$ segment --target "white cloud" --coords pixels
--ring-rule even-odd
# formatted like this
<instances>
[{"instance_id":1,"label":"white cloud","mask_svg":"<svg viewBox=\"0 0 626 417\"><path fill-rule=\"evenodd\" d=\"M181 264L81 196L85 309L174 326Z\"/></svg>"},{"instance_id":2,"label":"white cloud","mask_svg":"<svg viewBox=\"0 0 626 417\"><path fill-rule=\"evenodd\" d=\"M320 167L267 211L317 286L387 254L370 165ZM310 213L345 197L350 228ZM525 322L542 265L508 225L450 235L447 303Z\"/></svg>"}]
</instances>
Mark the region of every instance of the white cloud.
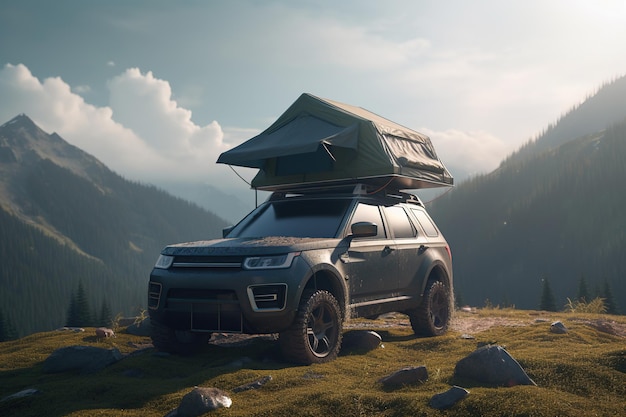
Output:
<instances>
[{"instance_id":1,"label":"white cloud","mask_svg":"<svg viewBox=\"0 0 626 417\"><path fill-rule=\"evenodd\" d=\"M151 71L144 75L136 67L127 70L121 75L109 82L110 102L114 118L150 143L153 148L176 158L201 158L218 154L226 148L222 145L223 135L220 125L215 121L203 127L198 126L191 121L192 112L179 106L172 98L172 92L168 82L154 77Z\"/></svg>"},{"instance_id":2,"label":"white cloud","mask_svg":"<svg viewBox=\"0 0 626 417\"><path fill-rule=\"evenodd\" d=\"M468 174L472 175L489 172L498 167L501 161L512 152L511 146L504 141L489 133L484 131L476 131L468 132L451 129L443 131L435 131L421 127L419 131L429 136L431 139L439 157L452 172L456 168L466 170Z\"/></svg>"},{"instance_id":3,"label":"white cloud","mask_svg":"<svg viewBox=\"0 0 626 417\"><path fill-rule=\"evenodd\" d=\"M91 91L91 87L87 85L81 85L74 87L72 90L78 94L85 94L90 92Z\"/></svg>"},{"instance_id":4,"label":"white cloud","mask_svg":"<svg viewBox=\"0 0 626 417\"><path fill-rule=\"evenodd\" d=\"M195 125L191 111L181 107L172 98L171 87L167 81L156 78L151 72L143 73L137 68L132 68L115 77L108 83L110 95L110 107L98 107L87 103L60 78L49 78L41 82L31 74L27 66L21 65L6 65L0 72L0 96L10 98L0 103L0 121L4 122L20 113L28 114L43 130L58 133L69 142L94 155L112 169L128 178L155 183L165 180L205 181L219 187L231 185L242 187L242 182L226 166L214 164L220 153L255 135L259 131L234 127L223 130L216 120L204 126ZM501 160L512 151L511 146L499 138L485 131L464 131L452 129L441 131L422 128L418 130L430 136L440 157L449 168L459 167L471 174L487 172L497 167ZM249 182L256 172L244 169L237 169Z\"/></svg>"},{"instance_id":5,"label":"white cloud","mask_svg":"<svg viewBox=\"0 0 626 417\"><path fill-rule=\"evenodd\" d=\"M224 172L225 167L216 167L215 161L220 153L228 148L223 142L223 133L218 123L214 122L204 126L198 126L191 121L191 112L178 106L172 99L169 83L154 77L152 73L143 74L137 69L129 69L109 82L112 107L98 107L87 103L60 78L48 78L41 82L33 76L27 67L20 65L6 65L0 72L0 96L7 98L0 103L0 120L7 121L19 113L25 113L47 132L56 132L69 142L95 156L112 169L128 178L150 182L157 182L162 179L195 180L207 180Z\"/></svg>"}]
</instances>

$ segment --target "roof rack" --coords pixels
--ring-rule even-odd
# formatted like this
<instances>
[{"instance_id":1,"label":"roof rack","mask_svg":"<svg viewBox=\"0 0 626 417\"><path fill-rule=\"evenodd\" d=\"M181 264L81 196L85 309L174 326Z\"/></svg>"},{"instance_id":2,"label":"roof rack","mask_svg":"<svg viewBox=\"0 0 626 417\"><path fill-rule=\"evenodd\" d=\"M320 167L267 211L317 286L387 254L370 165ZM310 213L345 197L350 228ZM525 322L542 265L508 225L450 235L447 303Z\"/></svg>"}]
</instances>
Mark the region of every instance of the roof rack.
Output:
<instances>
[{"instance_id":1,"label":"roof rack","mask_svg":"<svg viewBox=\"0 0 626 417\"><path fill-rule=\"evenodd\" d=\"M269 198L270 201L284 198L289 195L293 196L308 195L348 195L375 196L392 199L414 204L423 205L422 201L415 195L396 189L387 189L384 187L378 187L370 184L360 183L348 184L318 185L309 187L299 187L292 189L286 189L278 191L274 191Z\"/></svg>"}]
</instances>

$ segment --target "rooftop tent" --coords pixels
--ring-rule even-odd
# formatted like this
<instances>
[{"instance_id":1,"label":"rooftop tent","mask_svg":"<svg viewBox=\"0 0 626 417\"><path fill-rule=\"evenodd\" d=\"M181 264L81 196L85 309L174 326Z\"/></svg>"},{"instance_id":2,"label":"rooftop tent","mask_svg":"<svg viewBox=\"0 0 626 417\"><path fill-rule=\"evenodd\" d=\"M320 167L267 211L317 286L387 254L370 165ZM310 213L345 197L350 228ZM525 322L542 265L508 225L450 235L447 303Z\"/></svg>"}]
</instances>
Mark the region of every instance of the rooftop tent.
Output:
<instances>
[{"instance_id":1,"label":"rooftop tent","mask_svg":"<svg viewBox=\"0 0 626 417\"><path fill-rule=\"evenodd\" d=\"M453 178L439 159L429 138L422 134L397 124L364 109L317 97L304 93L265 131L219 156L217 163L260 169L252 181L252 187L263 190L278 190L295 189L320 185L364 183L379 186L387 186L396 189L415 189L453 185Z\"/></svg>"}]
</instances>

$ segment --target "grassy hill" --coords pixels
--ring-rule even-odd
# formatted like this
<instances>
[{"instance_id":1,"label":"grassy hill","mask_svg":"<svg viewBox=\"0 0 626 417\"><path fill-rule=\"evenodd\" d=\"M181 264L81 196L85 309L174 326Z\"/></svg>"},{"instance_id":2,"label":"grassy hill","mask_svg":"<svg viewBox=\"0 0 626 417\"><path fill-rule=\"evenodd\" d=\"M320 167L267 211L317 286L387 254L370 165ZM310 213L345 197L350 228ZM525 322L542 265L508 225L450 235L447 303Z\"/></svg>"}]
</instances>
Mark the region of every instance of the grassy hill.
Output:
<instances>
[{"instance_id":1,"label":"grassy hill","mask_svg":"<svg viewBox=\"0 0 626 417\"><path fill-rule=\"evenodd\" d=\"M143 349L148 339L130 335L119 329L116 338L97 341L92 328L83 333L51 332L34 334L22 339L0 344L0 399L24 389L38 389L40 393L30 397L0 402L0 416L163 416L178 406L182 397L196 386L215 387L229 392L233 402L231 408L210 412L211 416L470 416L575 416L586 415L609 416L621 415L626 408L626 354L625 343L626 316L542 312L508 309L484 309L473 313L458 312L453 322L453 330L445 336L434 338L415 338L404 315L389 316L373 321L354 320L349 327L375 329L383 338L383 347L367 353L346 352L332 363L302 367L281 362L275 341L257 336L234 346L212 343L202 354L192 357L156 356L151 348ZM494 387L453 377L455 364L474 350L480 342L502 345L521 365L538 386ZM76 344L118 348L125 354L132 354L97 374L42 374L42 363L56 348ZM427 366L430 378L423 384L391 389L385 388L377 381L404 366ZM447 411L431 409L427 404L433 395L448 390L453 384L469 389L471 394ZM270 375L272 380L256 390L233 393L234 388ZM550 323L560 319L570 331L566 334L549 333ZM469 333L475 338L460 337Z\"/></svg>"}]
</instances>

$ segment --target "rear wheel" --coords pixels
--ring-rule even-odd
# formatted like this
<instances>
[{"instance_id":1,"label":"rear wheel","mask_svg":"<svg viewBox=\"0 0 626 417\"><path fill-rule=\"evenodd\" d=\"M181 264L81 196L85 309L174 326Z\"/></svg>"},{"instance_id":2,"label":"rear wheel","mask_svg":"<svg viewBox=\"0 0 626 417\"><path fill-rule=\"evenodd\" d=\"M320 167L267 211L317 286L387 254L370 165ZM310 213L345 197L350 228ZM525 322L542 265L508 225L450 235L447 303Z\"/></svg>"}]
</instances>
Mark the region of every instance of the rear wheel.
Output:
<instances>
[{"instance_id":1,"label":"rear wheel","mask_svg":"<svg viewBox=\"0 0 626 417\"><path fill-rule=\"evenodd\" d=\"M280 334L279 342L284 358L292 362L303 364L323 363L334 360L337 356L341 345L342 329L343 324L341 311L338 302L332 294L324 290L306 291L303 295L299 307L298 313L292 325L285 331Z\"/></svg>"},{"instance_id":2,"label":"rear wheel","mask_svg":"<svg viewBox=\"0 0 626 417\"><path fill-rule=\"evenodd\" d=\"M190 355L196 353L208 344L211 334L209 333L198 333L182 330L176 330L157 322L151 319L151 338L154 346L157 350L172 353L183 355Z\"/></svg>"},{"instance_id":3,"label":"rear wheel","mask_svg":"<svg viewBox=\"0 0 626 417\"><path fill-rule=\"evenodd\" d=\"M443 282L436 280L429 280L423 297L421 305L417 308L408 312L412 328L416 335L425 336L439 336L445 334L448 329L451 317L451 295L449 289Z\"/></svg>"}]
</instances>

